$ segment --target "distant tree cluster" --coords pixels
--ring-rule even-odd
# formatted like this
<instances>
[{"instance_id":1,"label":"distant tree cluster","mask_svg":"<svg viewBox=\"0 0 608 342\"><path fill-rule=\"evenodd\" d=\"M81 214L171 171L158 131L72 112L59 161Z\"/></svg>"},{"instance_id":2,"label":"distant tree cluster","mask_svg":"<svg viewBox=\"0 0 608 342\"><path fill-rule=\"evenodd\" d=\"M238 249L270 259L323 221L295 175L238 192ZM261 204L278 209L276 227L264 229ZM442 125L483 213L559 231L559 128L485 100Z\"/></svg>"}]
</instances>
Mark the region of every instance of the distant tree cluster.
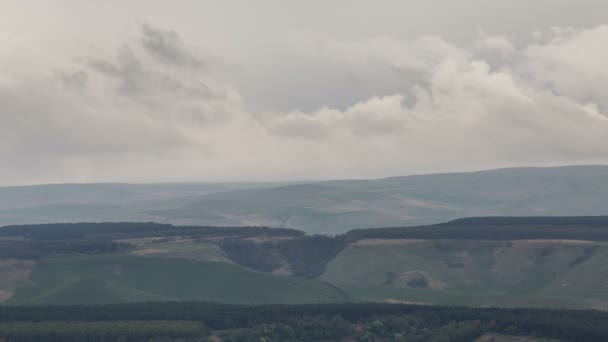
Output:
<instances>
[{"instance_id":1,"label":"distant tree cluster","mask_svg":"<svg viewBox=\"0 0 608 342\"><path fill-rule=\"evenodd\" d=\"M282 266L281 265L280 259L276 252L269 248L266 243L262 244L249 240L235 239L225 239L218 242L218 244L230 259L240 265L255 270L263 272L270 272Z\"/></svg>"},{"instance_id":2,"label":"distant tree cluster","mask_svg":"<svg viewBox=\"0 0 608 342\"><path fill-rule=\"evenodd\" d=\"M44 321L40 322L0 322L0 340L29 342L48 341L72 341L76 342L83 341L95 342L126 341L207 341L208 330L201 322L183 321L97 321L93 322L79 321Z\"/></svg>"},{"instance_id":3,"label":"distant tree cluster","mask_svg":"<svg viewBox=\"0 0 608 342\"><path fill-rule=\"evenodd\" d=\"M0 259L36 259L44 257L77 254L94 254L109 253L128 250L133 246L128 244L109 241L63 240L56 241L52 240L0 240Z\"/></svg>"},{"instance_id":4,"label":"distant tree cluster","mask_svg":"<svg viewBox=\"0 0 608 342\"><path fill-rule=\"evenodd\" d=\"M261 236L270 236L293 237L304 235L304 233L296 230L281 228L255 227L216 227L194 226L175 226L167 224L119 222L120 223L69 223L47 224L7 226L0 228L0 237L16 237L35 240L113 240L152 237L166 237L185 236L197 238L209 238L230 236L243 238Z\"/></svg>"},{"instance_id":5,"label":"distant tree cluster","mask_svg":"<svg viewBox=\"0 0 608 342\"><path fill-rule=\"evenodd\" d=\"M519 220L511 224L494 222L493 220L469 221L455 221L445 224L415 227L381 228L352 230L345 234L345 238L349 243L365 239L453 239L476 240L511 240L534 239L566 239L600 241L608 241L608 225L589 225L568 219L569 224L541 224L537 219L529 221Z\"/></svg>"},{"instance_id":6,"label":"distant tree cluster","mask_svg":"<svg viewBox=\"0 0 608 342\"><path fill-rule=\"evenodd\" d=\"M438 322L429 322L415 316L386 316L351 322L344 319L340 316L329 317L322 314L317 316L309 316L291 319L283 323L276 323L257 325L250 328L226 331L218 331L217 335L227 342L282 341L336 341L345 340L366 342L379 341L438 342L470 342L492 329L493 325L489 323L485 324L477 321L452 322L445 324Z\"/></svg>"},{"instance_id":7,"label":"distant tree cluster","mask_svg":"<svg viewBox=\"0 0 608 342\"><path fill-rule=\"evenodd\" d=\"M234 239L225 239L218 242L219 246L223 249L229 258L240 265L253 269L265 272L269 272L283 266L287 265L293 274L306 277L316 277L323 272L327 263L345 247L344 240L340 237L332 237L320 235L304 236L291 239L270 241L259 243L250 240Z\"/></svg>"},{"instance_id":8,"label":"distant tree cluster","mask_svg":"<svg viewBox=\"0 0 608 342\"><path fill-rule=\"evenodd\" d=\"M449 222L440 225L457 225L455 226L466 225L468 226L475 225L496 226L501 225L518 225L537 226L541 225L560 226L578 226L601 227L608 227L608 216L543 216L521 217L497 216L493 217L472 217L453 220Z\"/></svg>"},{"instance_id":9,"label":"distant tree cluster","mask_svg":"<svg viewBox=\"0 0 608 342\"><path fill-rule=\"evenodd\" d=\"M159 303L123 304L95 306L22 306L14 307L0 306L0 339L15 341L113 341L117 340L134 341L160 340L165 341L185 341L206 340L210 331L227 341L330 341L346 339L360 341L471 341L488 332L510 335L532 336L569 341L608 341L608 313L596 311L443 307L394 304L342 304L274 305L251 306L188 302L166 302Z\"/></svg>"}]
</instances>

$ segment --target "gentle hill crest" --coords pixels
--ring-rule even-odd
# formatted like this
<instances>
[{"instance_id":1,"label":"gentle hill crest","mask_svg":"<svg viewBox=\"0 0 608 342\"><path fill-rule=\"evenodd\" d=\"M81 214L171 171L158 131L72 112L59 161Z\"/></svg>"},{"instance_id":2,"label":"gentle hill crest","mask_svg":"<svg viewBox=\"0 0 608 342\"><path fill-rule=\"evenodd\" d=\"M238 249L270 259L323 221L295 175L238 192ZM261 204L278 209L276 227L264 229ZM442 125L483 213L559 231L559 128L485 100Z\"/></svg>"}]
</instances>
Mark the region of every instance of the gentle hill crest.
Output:
<instances>
[{"instance_id":1,"label":"gentle hill crest","mask_svg":"<svg viewBox=\"0 0 608 342\"><path fill-rule=\"evenodd\" d=\"M296 230L259 227L209 227L146 223L90 223L8 226L0 228L0 299L9 304L57 304L108 303L159 300L211 300L232 303L309 303L347 301L401 302L454 305L590 308L608 310L608 216L591 217L474 217L426 226L353 230L338 236L308 235Z\"/></svg>"},{"instance_id":2,"label":"gentle hill crest","mask_svg":"<svg viewBox=\"0 0 608 342\"><path fill-rule=\"evenodd\" d=\"M296 228L307 232L336 234L359 228L425 225L469 216L540 216L601 215L608 214L608 166L566 166L554 167L509 168L474 172L429 174L366 180L342 180L289 184L274 183L206 184L116 184L56 185L0 188L0 225L57 222L147 221L178 224L214 226L268 226Z\"/></svg>"},{"instance_id":3,"label":"gentle hill crest","mask_svg":"<svg viewBox=\"0 0 608 342\"><path fill-rule=\"evenodd\" d=\"M535 216L602 215L608 213L608 166L570 166L566 167L531 168L513 168L464 173L452 173L396 177L374 180L350 180L332 181L267 188L236 190L206 195L197 202L174 209L148 212L168 221L179 220L190 220L222 225L255 224L288 227L319 233L338 233L357 228L397 226L410 226L435 223L468 216Z\"/></svg>"}]
</instances>

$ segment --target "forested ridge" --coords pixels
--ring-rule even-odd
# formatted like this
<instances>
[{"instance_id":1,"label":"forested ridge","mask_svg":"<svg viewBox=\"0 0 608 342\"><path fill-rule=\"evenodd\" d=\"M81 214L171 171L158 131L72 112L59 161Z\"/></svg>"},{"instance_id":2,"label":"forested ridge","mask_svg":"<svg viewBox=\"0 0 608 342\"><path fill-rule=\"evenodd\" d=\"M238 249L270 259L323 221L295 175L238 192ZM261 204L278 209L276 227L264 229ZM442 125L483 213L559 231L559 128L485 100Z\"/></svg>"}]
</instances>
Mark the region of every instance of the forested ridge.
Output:
<instances>
[{"instance_id":1,"label":"forested ridge","mask_svg":"<svg viewBox=\"0 0 608 342\"><path fill-rule=\"evenodd\" d=\"M44 257L69 255L74 254L99 254L126 251L134 247L129 244L110 241L69 240L0 240L0 259L36 259Z\"/></svg>"},{"instance_id":2,"label":"forested ridge","mask_svg":"<svg viewBox=\"0 0 608 342\"><path fill-rule=\"evenodd\" d=\"M590 217L476 217L459 219L439 224L424 226L357 229L334 237L343 238L348 242L354 242L362 239L375 238L460 239L532 239L569 238L608 241L608 216L592 216ZM168 224L128 222L108 223L70 223L0 226L0 238L21 238L37 240L114 240L134 238L188 236L198 238L217 238L278 237L303 237L306 233L294 229L261 227L253 226L232 227L176 226ZM307 240L302 239L302 243L306 244Z\"/></svg>"},{"instance_id":3,"label":"forested ridge","mask_svg":"<svg viewBox=\"0 0 608 342\"><path fill-rule=\"evenodd\" d=\"M439 225L490 225L494 226L501 225L540 225L561 226L568 225L598 227L608 227L608 216L527 216L488 216L484 217L470 217L453 220Z\"/></svg>"},{"instance_id":4,"label":"forested ridge","mask_svg":"<svg viewBox=\"0 0 608 342\"><path fill-rule=\"evenodd\" d=\"M246 226L234 227L183 226L178 226L148 222L120 222L90 223L85 222L81 223L65 223L22 225L16 225L0 227L0 238L17 237L36 240L74 240L78 239L93 240L114 240L134 238L188 236L202 238L207 238L233 236L243 237L270 236L292 237L304 235L303 232L291 229L262 227L250 227Z\"/></svg>"},{"instance_id":5,"label":"forested ridge","mask_svg":"<svg viewBox=\"0 0 608 342\"><path fill-rule=\"evenodd\" d=\"M183 237L217 244L232 261L245 267L264 272L271 272L278 269L287 269L291 274L307 277L316 277L322 273L327 263L349 244L366 239L513 240L553 239L603 241L608 241L608 215L587 217L488 217L466 218L428 226L360 229L350 231L344 234L335 236L317 235L310 236L301 231L284 228L252 227L217 227L177 226L153 223L74 223L10 226L0 227L0 238L7 240L19 239L28 242L9 242L0 240L0 247L6 246L5 251L0 250L0 258L38 258L43 256L70 253L92 254L112 252L129 249L128 245L115 243L110 241L154 237L172 238Z\"/></svg>"}]
</instances>

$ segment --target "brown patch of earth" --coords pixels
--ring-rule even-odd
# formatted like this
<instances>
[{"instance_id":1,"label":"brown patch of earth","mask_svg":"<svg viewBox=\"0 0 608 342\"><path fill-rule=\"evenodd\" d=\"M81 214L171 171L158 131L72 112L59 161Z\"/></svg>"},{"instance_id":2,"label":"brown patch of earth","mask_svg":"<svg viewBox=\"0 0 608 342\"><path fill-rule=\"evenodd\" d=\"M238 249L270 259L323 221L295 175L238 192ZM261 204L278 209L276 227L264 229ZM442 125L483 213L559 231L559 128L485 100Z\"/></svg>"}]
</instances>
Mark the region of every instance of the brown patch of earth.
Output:
<instances>
[{"instance_id":1,"label":"brown patch of earth","mask_svg":"<svg viewBox=\"0 0 608 342\"><path fill-rule=\"evenodd\" d=\"M137 250L130 253L131 254L141 256L158 254L162 254L172 252L171 250L165 249L140 249L142 250Z\"/></svg>"},{"instance_id":2,"label":"brown patch of earth","mask_svg":"<svg viewBox=\"0 0 608 342\"><path fill-rule=\"evenodd\" d=\"M568 244L592 244L596 242L592 241L585 240L559 239L538 239L536 240L532 239L530 240L511 240L510 242L514 245L521 245L538 244L547 243Z\"/></svg>"},{"instance_id":3,"label":"brown patch of earth","mask_svg":"<svg viewBox=\"0 0 608 342\"><path fill-rule=\"evenodd\" d=\"M431 305L430 303L420 302L409 301L405 300L401 300L393 298L389 298L384 300L384 302L391 304L401 304L420 305Z\"/></svg>"},{"instance_id":4,"label":"brown patch of earth","mask_svg":"<svg viewBox=\"0 0 608 342\"><path fill-rule=\"evenodd\" d=\"M243 240L253 241L254 242L259 243L275 241L279 241L290 240L294 239L294 237L267 237L261 236L263 237L254 237L244 238Z\"/></svg>"},{"instance_id":5,"label":"brown patch of earth","mask_svg":"<svg viewBox=\"0 0 608 342\"><path fill-rule=\"evenodd\" d=\"M6 291L4 290L0 290L0 302L3 302L10 298L13 294L13 292Z\"/></svg>"},{"instance_id":6,"label":"brown patch of earth","mask_svg":"<svg viewBox=\"0 0 608 342\"><path fill-rule=\"evenodd\" d=\"M10 298L13 294L15 289L20 285L27 282L32 271L36 264L33 260L25 260L5 259L0 261L0 303Z\"/></svg>"},{"instance_id":7,"label":"brown patch of earth","mask_svg":"<svg viewBox=\"0 0 608 342\"><path fill-rule=\"evenodd\" d=\"M272 274L275 275L290 275L292 274L291 270L287 267L283 266L283 267L278 268L272 271Z\"/></svg>"},{"instance_id":8,"label":"brown patch of earth","mask_svg":"<svg viewBox=\"0 0 608 342\"><path fill-rule=\"evenodd\" d=\"M365 240L360 240L352 244L355 245L385 245L404 244L419 243L428 241L429 240L417 239L363 239Z\"/></svg>"}]
</instances>

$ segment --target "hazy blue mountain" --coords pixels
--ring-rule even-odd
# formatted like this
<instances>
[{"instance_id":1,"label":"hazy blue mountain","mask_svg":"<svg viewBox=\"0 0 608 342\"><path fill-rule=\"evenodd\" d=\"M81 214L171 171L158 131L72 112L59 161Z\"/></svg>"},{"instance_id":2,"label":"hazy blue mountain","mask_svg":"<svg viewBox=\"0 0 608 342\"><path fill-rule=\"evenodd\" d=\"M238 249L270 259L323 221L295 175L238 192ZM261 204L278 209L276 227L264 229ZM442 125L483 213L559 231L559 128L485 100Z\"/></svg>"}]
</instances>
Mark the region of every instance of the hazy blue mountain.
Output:
<instances>
[{"instance_id":1,"label":"hazy blue mountain","mask_svg":"<svg viewBox=\"0 0 608 342\"><path fill-rule=\"evenodd\" d=\"M153 221L180 224L225 225L261 225L298 228L310 232L338 233L357 228L414 225L432 223L468 216L600 215L608 214L608 166L570 166L545 168L514 168L465 173L454 173L408 176L373 180L345 180L292 184L145 184L139 185L121 184L53 185L0 188L0 224L83 221Z\"/></svg>"},{"instance_id":2,"label":"hazy blue mountain","mask_svg":"<svg viewBox=\"0 0 608 342\"><path fill-rule=\"evenodd\" d=\"M187 220L217 224L256 224L293 227L311 232L337 233L356 228L413 225L433 223L466 216L485 216L508 215L518 216L553 215L595 215L608 214L608 166L573 166L545 168L514 168L465 173L454 173L408 176L373 180L345 180L293 185L270 188L249 189L210 194L203 197L198 202L175 209L154 211L153 214L167 220Z\"/></svg>"},{"instance_id":3,"label":"hazy blue mountain","mask_svg":"<svg viewBox=\"0 0 608 342\"><path fill-rule=\"evenodd\" d=\"M58 184L8 187L0 187L0 225L32 223L103 221L136 221L161 220L161 218L148 215L144 211L173 208L198 201L201 196L216 192L255 187L270 186L270 184L258 183L182 183L148 184L98 183L96 184Z\"/></svg>"}]
</instances>

